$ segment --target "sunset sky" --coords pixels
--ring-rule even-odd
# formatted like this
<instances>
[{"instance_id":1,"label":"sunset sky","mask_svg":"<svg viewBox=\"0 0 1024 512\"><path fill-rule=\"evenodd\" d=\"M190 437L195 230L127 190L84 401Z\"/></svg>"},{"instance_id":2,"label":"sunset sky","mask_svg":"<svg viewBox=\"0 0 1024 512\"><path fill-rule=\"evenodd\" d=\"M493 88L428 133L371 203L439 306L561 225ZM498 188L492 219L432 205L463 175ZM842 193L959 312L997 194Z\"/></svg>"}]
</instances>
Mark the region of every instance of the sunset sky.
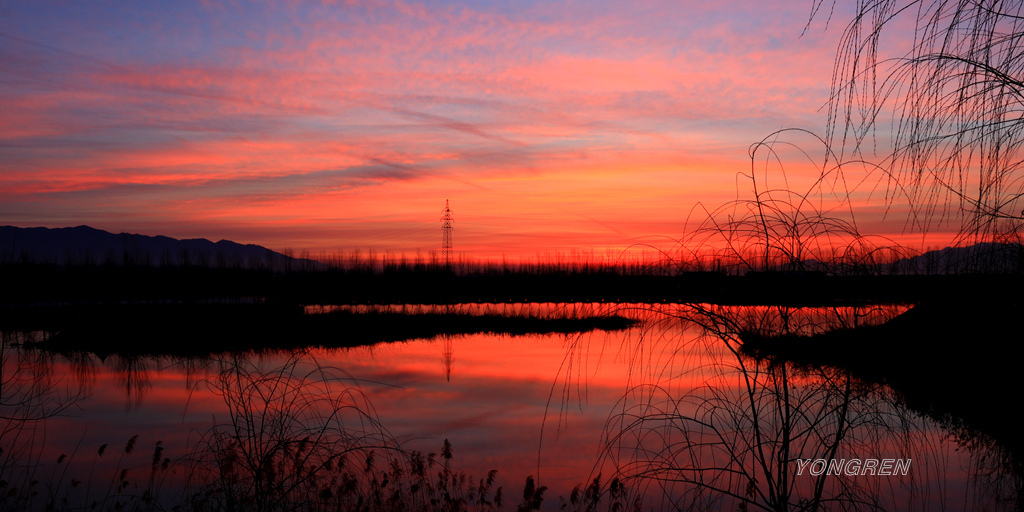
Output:
<instances>
[{"instance_id":1,"label":"sunset sky","mask_svg":"<svg viewBox=\"0 0 1024 512\"><path fill-rule=\"evenodd\" d=\"M439 249L441 212L447 198L455 214L455 252L477 257L532 257L539 254L614 253L633 244L682 237L695 204L713 207L749 192L749 145L784 127L823 132L836 46L849 14L837 9L828 27L821 16L808 26L809 2L716 3L691 1L611 2L273 2L13 2L0 5L0 224L57 227L85 224L110 231L235 241L315 253L357 249L409 254ZM899 232L904 223L897 221L874 227Z\"/></svg>"}]
</instances>

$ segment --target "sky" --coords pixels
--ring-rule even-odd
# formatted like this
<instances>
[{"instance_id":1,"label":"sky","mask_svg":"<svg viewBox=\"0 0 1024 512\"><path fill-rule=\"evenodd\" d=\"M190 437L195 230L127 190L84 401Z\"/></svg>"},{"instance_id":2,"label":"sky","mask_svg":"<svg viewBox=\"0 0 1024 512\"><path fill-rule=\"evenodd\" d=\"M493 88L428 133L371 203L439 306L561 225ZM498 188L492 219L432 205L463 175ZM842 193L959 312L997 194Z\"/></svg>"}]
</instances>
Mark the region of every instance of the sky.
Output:
<instances>
[{"instance_id":1,"label":"sky","mask_svg":"<svg viewBox=\"0 0 1024 512\"><path fill-rule=\"evenodd\" d=\"M340 2L4 2L0 11L0 224L54 227L86 225L110 231L234 241L315 254L357 250L410 255L440 250L442 209L448 200L453 212L455 253L476 258L527 258L550 255L613 255L639 245L660 247L684 236L708 209L750 194L751 145L784 128L824 131L834 58L844 20L841 9L808 25L810 2L715 3L699 1L587 2L383 1ZM905 224L872 216L862 228L897 233ZM786 169L799 175L802 163L796 156ZM810 154L822 154L809 136Z\"/></svg>"}]
</instances>

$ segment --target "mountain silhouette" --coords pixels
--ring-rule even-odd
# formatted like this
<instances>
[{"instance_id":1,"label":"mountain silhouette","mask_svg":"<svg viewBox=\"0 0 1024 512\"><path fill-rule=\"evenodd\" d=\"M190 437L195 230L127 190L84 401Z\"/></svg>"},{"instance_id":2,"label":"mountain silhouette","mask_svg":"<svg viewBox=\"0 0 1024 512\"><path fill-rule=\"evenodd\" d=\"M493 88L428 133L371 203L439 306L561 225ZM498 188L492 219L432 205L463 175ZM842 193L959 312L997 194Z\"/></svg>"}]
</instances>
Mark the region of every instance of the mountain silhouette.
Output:
<instances>
[{"instance_id":1,"label":"mountain silhouette","mask_svg":"<svg viewBox=\"0 0 1024 512\"><path fill-rule=\"evenodd\" d=\"M78 227L57 228L0 226L0 263L42 263L62 265L85 264L111 264L161 266L168 265L192 265L247 268L259 266L270 267L300 260L258 245L238 243L226 240L215 242L205 239L177 239L164 236L153 236L125 233L116 234L83 225Z\"/></svg>"}]
</instances>

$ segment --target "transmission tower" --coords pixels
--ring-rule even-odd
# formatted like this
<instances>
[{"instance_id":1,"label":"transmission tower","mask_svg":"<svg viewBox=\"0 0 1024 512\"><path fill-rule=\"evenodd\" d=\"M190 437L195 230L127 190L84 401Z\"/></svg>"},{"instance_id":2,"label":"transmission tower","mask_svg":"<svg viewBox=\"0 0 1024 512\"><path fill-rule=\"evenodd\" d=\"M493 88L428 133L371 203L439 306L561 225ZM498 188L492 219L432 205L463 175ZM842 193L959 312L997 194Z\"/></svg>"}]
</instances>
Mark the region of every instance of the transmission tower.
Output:
<instances>
[{"instance_id":1,"label":"transmission tower","mask_svg":"<svg viewBox=\"0 0 1024 512\"><path fill-rule=\"evenodd\" d=\"M443 211L442 224L442 254L446 270L451 270L451 262L453 246L452 235L452 226L453 220L452 213L446 198L446 205Z\"/></svg>"}]
</instances>

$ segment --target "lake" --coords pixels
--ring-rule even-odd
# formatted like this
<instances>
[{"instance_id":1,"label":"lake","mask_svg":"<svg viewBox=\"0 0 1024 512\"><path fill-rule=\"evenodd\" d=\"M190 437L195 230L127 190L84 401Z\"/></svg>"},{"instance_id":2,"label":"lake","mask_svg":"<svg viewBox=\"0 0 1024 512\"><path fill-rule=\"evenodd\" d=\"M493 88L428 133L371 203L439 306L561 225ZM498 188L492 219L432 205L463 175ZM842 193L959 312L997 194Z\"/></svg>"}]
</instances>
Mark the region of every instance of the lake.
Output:
<instances>
[{"instance_id":1,"label":"lake","mask_svg":"<svg viewBox=\"0 0 1024 512\"><path fill-rule=\"evenodd\" d=\"M506 510L521 505L528 475L543 487L541 509L603 507L664 510L691 507L722 510L777 504L910 510L1014 509L1015 479L1001 470L999 450L964 431L911 410L887 387L853 378L842 370L805 368L744 355L740 341L747 332L807 334L884 322L906 310L906 306L806 308L656 304L468 304L449 306L379 306L371 309L409 313L448 312L554 318L617 314L641 321L625 330L543 335L468 334L340 349L317 348L204 358L96 356L88 353L58 354L18 347L44 333L4 333L1 436L4 508L77 506L222 508L231 503L247 508L255 503L293 504L394 509L398 499L412 508L454 496L469 510L490 510L499 485ZM912 461L904 475L861 474L868 460ZM857 459L857 471L815 475L824 465ZM485 487L491 469L499 471Z\"/></svg>"}]
</instances>

